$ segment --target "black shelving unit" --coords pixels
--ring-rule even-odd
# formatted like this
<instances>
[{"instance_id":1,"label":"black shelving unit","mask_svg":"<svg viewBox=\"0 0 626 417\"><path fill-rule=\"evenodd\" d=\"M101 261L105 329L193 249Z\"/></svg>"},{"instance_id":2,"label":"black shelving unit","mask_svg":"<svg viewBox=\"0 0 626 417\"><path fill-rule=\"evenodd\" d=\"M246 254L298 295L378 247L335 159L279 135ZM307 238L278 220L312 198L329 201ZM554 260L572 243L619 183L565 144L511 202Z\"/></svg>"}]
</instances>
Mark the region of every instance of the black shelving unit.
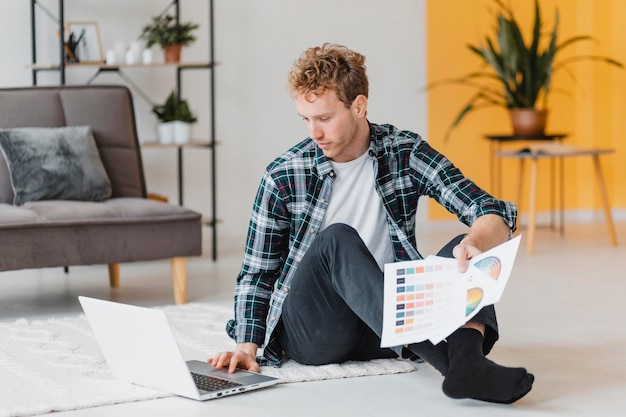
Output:
<instances>
[{"instance_id":1,"label":"black shelving unit","mask_svg":"<svg viewBox=\"0 0 626 417\"><path fill-rule=\"evenodd\" d=\"M152 105L150 98L123 71L126 65L107 65L103 63L89 64L66 64L65 59L64 43L65 37L65 0L50 0L58 2L57 16L43 4L41 0L31 0L30 4L31 24L31 51L32 85L37 86L39 72L59 72L59 85L66 85L66 71L74 66L83 68L92 67L96 70L88 82L92 82L100 73L115 73L123 79L140 98ZM202 141L183 145L163 145L163 147L177 146L178 202L182 206L184 202L183 171L183 149L192 147L210 149L211 175L210 190L211 202L210 215L204 223L212 228L212 259L217 260L216 169L215 87L214 30L214 7L213 0L207 0L208 4L209 50L209 62L165 64L176 68L176 91L180 98L182 91L182 79L183 73L193 70L207 70L209 75L209 99L210 111L208 115L210 125L209 138L206 142ZM59 51L58 64L46 65L40 65L37 60L37 49L36 34L38 9L58 24L59 42ZM181 0L172 0L167 6L162 13L166 13L173 8L177 21L180 17ZM140 66L147 69L155 65L150 64ZM134 69L140 65L133 65Z\"/></svg>"}]
</instances>

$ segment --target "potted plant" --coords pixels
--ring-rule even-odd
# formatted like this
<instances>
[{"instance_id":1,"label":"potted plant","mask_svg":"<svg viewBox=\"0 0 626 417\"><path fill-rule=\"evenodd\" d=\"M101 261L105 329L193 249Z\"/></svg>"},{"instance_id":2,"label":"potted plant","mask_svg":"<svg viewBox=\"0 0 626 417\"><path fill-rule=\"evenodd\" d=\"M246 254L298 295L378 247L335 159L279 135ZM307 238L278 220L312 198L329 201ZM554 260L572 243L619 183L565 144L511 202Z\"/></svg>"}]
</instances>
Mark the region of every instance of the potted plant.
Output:
<instances>
[{"instance_id":1,"label":"potted plant","mask_svg":"<svg viewBox=\"0 0 626 417\"><path fill-rule=\"evenodd\" d=\"M144 27L140 36L146 43L146 48L149 48L155 44L161 46L164 51L165 62L179 62L181 50L183 46L188 46L197 39L193 33L200 25L190 22L181 22L172 15L160 15L152 18L152 22Z\"/></svg>"},{"instance_id":2,"label":"potted plant","mask_svg":"<svg viewBox=\"0 0 626 417\"><path fill-rule=\"evenodd\" d=\"M448 129L445 136L449 137L452 130L459 125L465 116L473 111L493 106L499 106L508 109L511 115L514 134L519 135L536 136L544 134L547 114L547 99L550 93L552 77L558 71L577 61L587 60L604 62L621 68L623 64L611 58L594 55L580 55L567 57L560 61L555 60L558 53L577 42L594 40L591 36L581 35L571 37L558 43L559 12L556 8L554 24L550 32L543 31L539 2L535 0L534 22L531 41L526 43L512 9L504 4L502 0L494 0L498 7L496 14L496 25L492 40L488 35L478 46L468 45L469 49L479 57L489 69L474 71L460 77L431 83L428 88L450 83L468 86L478 90L462 108Z\"/></svg>"},{"instance_id":3,"label":"potted plant","mask_svg":"<svg viewBox=\"0 0 626 417\"><path fill-rule=\"evenodd\" d=\"M175 143L181 144L189 142L190 134L190 125L198 120L190 109L187 101L178 97L175 91L172 91L163 104L153 106L152 111L160 121L157 131L159 142L164 144Z\"/></svg>"}]
</instances>

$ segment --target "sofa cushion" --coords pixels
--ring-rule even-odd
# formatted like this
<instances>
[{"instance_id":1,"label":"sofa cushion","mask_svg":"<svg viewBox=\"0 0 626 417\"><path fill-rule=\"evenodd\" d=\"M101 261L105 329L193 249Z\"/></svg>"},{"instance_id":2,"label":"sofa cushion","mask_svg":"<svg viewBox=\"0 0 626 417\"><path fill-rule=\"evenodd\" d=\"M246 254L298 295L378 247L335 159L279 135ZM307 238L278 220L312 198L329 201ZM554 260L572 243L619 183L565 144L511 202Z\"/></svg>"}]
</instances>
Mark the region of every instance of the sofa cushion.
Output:
<instances>
[{"instance_id":1,"label":"sofa cushion","mask_svg":"<svg viewBox=\"0 0 626 417\"><path fill-rule=\"evenodd\" d=\"M78 226L86 224L99 224L103 225L148 223L153 224L184 220L192 220L198 218L199 214L184 207L142 198L112 198L101 203L77 201L39 201L26 203L20 208L34 213L38 227L66 225ZM0 221L0 225L4 225L5 221Z\"/></svg>"},{"instance_id":2,"label":"sofa cushion","mask_svg":"<svg viewBox=\"0 0 626 417\"><path fill-rule=\"evenodd\" d=\"M39 216L33 211L25 209L22 207L13 206L12 204L0 204L0 225L3 229L7 227L17 227L27 225L31 226L40 224Z\"/></svg>"},{"instance_id":3,"label":"sofa cushion","mask_svg":"<svg viewBox=\"0 0 626 417\"><path fill-rule=\"evenodd\" d=\"M153 200L126 197L109 199L103 202L71 201L62 200L28 202L21 206L0 203L0 271L28 268L98 264L148 260L182 256L196 256L202 253L201 215L183 207Z\"/></svg>"},{"instance_id":4,"label":"sofa cushion","mask_svg":"<svg viewBox=\"0 0 626 417\"><path fill-rule=\"evenodd\" d=\"M32 127L5 129L0 129L0 149L4 155L9 172L14 196L13 202L16 206L30 201L49 200L68 200L101 201L111 197L111 184L100 158L90 126L69 126L67 127L48 128Z\"/></svg>"}]
</instances>

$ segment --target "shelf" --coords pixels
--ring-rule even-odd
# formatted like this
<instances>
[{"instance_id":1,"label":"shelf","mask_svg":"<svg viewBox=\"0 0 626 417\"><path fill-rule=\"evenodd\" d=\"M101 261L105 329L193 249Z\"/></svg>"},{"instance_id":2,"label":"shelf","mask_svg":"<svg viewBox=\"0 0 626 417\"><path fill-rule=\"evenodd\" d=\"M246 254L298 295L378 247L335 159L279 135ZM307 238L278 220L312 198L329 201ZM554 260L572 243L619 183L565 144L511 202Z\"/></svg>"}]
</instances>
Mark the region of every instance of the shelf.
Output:
<instances>
[{"instance_id":1,"label":"shelf","mask_svg":"<svg viewBox=\"0 0 626 417\"><path fill-rule=\"evenodd\" d=\"M166 67L186 69L191 69L196 68L201 69L212 68L220 64L217 62L188 62L168 63L162 62L164 63L158 63L144 64L140 63L136 64L122 64L108 65L104 63L84 63L66 64L64 65L65 69L76 68L98 68L104 70L115 70L125 68L149 68ZM34 70L60 70L60 64L33 64L28 67Z\"/></svg>"},{"instance_id":2,"label":"shelf","mask_svg":"<svg viewBox=\"0 0 626 417\"><path fill-rule=\"evenodd\" d=\"M208 218L202 217L201 222L203 226L215 227L216 223L221 223L221 220L218 219L214 220Z\"/></svg>"},{"instance_id":3,"label":"shelf","mask_svg":"<svg viewBox=\"0 0 626 417\"><path fill-rule=\"evenodd\" d=\"M557 133L555 134L531 135L496 135L490 134L484 136L488 140L498 142L528 141L545 141L560 140L566 137L568 135L565 133Z\"/></svg>"},{"instance_id":4,"label":"shelf","mask_svg":"<svg viewBox=\"0 0 626 417\"><path fill-rule=\"evenodd\" d=\"M195 147L200 147L211 148L215 145L208 141L195 141L191 141L186 143L180 143L163 144L159 142L155 141L144 142L140 143L140 147L151 148L162 148Z\"/></svg>"},{"instance_id":5,"label":"shelf","mask_svg":"<svg viewBox=\"0 0 626 417\"><path fill-rule=\"evenodd\" d=\"M181 76L186 70L208 70L209 76L209 106L208 119L210 123L210 130L206 136L184 144L161 144L156 141L140 143L141 148L171 148L177 150L179 204L183 205L183 148L208 149L212 151L209 158L211 169L210 193L211 197L211 211L209 220L203 220L203 224L213 226L212 235L212 259L217 260L217 240L216 221L209 221L216 218L216 157L215 146L220 144L214 140L216 136L215 119L215 80L214 67L220 64L214 60L214 8L213 0L206 0L208 4L208 61L168 63L163 62L107 65L104 61L87 62L70 64L65 62L65 50L63 41L65 32L65 0L57 0L58 8L58 17L52 16L49 11L42 6L38 0L30 0L31 22L31 63L28 67L32 74L32 84L37 86L37 76L40 71L57 71L59 75L59 83L64 86L66 79L66 71L74 69L90 69L95 73L85 84L89 84L101 73L115 73L133 88L134 93L150 105L154 104L149 96L142 91L132 78L126 74L124 70L169 68L176 69L175 87L180 96L182 87ZM58 26L59 55L56 63L37 63L37 41L36 30L37 24L36 11L37 7L41 8L48 16L53 18ZM166 0L169 4L163 13L173 8L177 21L180 15L180 4L183 0Z\"/></svg>"}]
</instances>

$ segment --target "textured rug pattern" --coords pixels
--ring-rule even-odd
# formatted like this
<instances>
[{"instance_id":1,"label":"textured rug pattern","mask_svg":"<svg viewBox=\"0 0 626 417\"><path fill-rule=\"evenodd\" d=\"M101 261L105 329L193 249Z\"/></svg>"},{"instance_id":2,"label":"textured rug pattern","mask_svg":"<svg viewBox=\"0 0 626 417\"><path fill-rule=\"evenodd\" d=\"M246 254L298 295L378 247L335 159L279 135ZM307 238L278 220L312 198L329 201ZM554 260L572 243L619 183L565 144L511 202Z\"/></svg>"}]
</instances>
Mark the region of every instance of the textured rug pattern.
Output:
<instances>
[{"instance_id":1,"label":"textured rug pattern","mask_svg":"<svg viewBox=\"0 0 626 417\"><path fill-rule=\"evenodd\" d=\"M115 379L107 367L84 316L31 321L21 319L11 323L0 323L0 416L22 416L77 409L119 403L166 397L170 394L138 386ZM206 304L192 303L188 305L163 307L185 359L204 360L219 351L231 350L235 347L234 342L226 336L224 329L226 320L232 315L231 310ZM411 362L387 359L364 362L355 362L315 367L301 365L289 360L280 368L263 367L263 373L281 378L284 383L410 372L416 369Z\"/></svg>"}]
</instances>

